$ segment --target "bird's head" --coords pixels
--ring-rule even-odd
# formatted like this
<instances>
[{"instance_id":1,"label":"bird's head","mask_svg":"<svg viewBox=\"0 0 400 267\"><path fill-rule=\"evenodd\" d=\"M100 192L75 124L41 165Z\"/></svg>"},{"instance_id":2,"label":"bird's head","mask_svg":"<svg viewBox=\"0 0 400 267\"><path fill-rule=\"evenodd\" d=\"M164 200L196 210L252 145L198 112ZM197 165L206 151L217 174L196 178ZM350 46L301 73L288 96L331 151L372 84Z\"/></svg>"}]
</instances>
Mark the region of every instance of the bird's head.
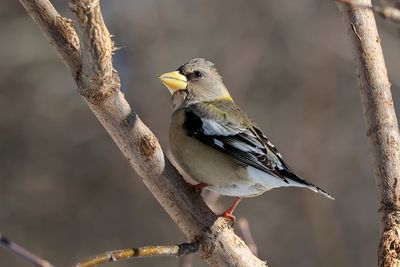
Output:
<instances>
[{"instance_id":1,"label":"bird's head","mask_svg":"<svg viewBox=\"0 0 400 267\"><path fill-rule=\"evenodd\" d=\"M162 82L169 90L173 96L173 100L174 108L178 108L183 105L189 105L193 103L207 101L224 100L233 101L233 100L223 83L221 77L218 73L213 63L201 58L195 58L184 64L175 71L163 74L159 77Z\"/></svg>"}]
</instances>

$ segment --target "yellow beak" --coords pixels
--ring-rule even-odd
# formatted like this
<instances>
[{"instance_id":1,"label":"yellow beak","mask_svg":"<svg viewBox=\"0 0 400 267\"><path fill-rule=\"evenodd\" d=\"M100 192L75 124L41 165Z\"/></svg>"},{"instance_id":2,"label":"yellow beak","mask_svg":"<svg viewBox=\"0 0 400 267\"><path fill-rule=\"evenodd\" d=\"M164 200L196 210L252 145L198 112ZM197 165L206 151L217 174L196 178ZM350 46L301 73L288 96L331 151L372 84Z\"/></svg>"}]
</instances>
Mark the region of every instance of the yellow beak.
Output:
<instances>
[{"instance_id":1,"label":"yellow beak","mask_svg":"<svg viewBox=\"0 0 400 267\"><path fill-rule=\"evenodd\" d=\"M175 71L171 72L163 74L159 77L162 83L168 88L172 95L175 91L179 90L186 89L187 85L187 80L185 76L179 73L179 71Z\"/></svg>"}]
</instances>

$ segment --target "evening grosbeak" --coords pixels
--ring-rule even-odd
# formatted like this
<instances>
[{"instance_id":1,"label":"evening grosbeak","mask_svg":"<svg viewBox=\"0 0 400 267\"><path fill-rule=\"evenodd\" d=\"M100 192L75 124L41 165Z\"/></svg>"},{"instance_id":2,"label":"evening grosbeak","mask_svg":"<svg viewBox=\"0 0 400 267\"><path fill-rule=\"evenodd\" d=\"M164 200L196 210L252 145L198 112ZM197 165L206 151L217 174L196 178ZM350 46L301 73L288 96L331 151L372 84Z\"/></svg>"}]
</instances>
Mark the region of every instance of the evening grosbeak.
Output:
<instances>
[{"instance_id":1,"label":"evening grosbeak","mask_svg":"<svg viewBox=\"0 0 400 267\"><path fill-rule=\"evenodd\" d=\"M191 178L198 182L197 188L206 188L224 195L237 197L232 206L221 215L234 220L232 213L242 197L250 197L259 195L273 188L290 186L299 187L304 187L332 199L333 197L321 189L295 174L292 170L284 161L281 155L275 147L252 120L234 102L212 62L196 57L180 67L175 71L163 74L160 78L163 84L168 88L172 95L173 112L171 121L169 138L171 152L177 163Z\"/></svg>"}]
</instances>

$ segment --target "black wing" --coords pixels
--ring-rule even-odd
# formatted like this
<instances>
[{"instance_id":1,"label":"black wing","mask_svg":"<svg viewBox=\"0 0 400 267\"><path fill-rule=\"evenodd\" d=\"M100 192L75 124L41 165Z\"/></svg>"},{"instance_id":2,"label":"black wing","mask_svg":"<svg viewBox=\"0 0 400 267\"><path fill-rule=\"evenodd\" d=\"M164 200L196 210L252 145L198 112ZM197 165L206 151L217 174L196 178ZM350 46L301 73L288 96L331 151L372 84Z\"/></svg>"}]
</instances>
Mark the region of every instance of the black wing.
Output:
<instances>
[{"instance_id":1,"label":"black wing","mask_svg":"<svg viewBox=\"0 0 400 267\"><path fill-rule=\"evenodd\" d=\"M286 176L280 171L285 169L284 173L291 173L290 169L283 161L279 153L276 149L262 133L259 129L252 127L247 127L245 123L230 119L228 113L223 112L215 117L211 118L199 113L199 107L186 109L184 127L189 135L210 146L218 150L231 156L242 164L251 166L269 174L288 183ZM304 183L303 180L298 182Z\"/></svg>"},{"instance_id":2,"label":"black wing","mask_svg":"<svg viewBox=\"0 0 400 267\"><path fill-rule=\"evenodd\" d=\"M301 177L297 176L285 162L277 149L247 115L242 112L233 102L227 101L221 102L194 104L186 108L185 115L184 127L189 135L214 148L233 157L240 164L251 166L271 175L288 183L292 181L307 187L312 190L323 194L327 197L332 199L334 198L323 190L307 181Z\"/></svg>"}]
</instances>

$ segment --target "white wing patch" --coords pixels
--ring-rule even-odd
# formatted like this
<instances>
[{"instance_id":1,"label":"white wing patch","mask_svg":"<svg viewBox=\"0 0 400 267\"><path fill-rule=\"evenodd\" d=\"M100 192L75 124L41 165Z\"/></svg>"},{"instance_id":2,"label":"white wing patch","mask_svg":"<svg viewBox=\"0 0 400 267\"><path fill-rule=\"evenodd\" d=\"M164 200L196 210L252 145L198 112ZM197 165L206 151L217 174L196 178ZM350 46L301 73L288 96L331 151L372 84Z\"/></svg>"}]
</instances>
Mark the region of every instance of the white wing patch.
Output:
<instances>
[{"instance_id":1,"label":"white wing patch","mask_svg":"<svg viewBox=\"0 0 400 267\"><path fill-rule=\"evenodd\" d=\"M244 127L240 127L239 125L234 125L227 123L222 123L213 119L201 118L202 124L202 132L206 135L211 136L215 136L213 140L215 146L224 149L226 148L225 143L237 149L242 152L247 154L248 159L252 160L258 164L263 165L258 156L262 157L264 155L278 167L283 167L281 161L278 159L281 158L279 152L271 151L264 144L255 133ZM264 136L265 140L270 147L274 148L274 145ZM241 138L233 137L236 135L241 135ZM245 142L240 138L249 141ZM219 139L218 136L223 137Z\"/></svg>"},{"instance_id":2,"label":"white wing patch","mask_svg":"<svg viewBox=\"0 0 400 267\"><path fill-rule=\"evenodd\" d=\"M202 123L203 121L202 127L204 134L211 136L232 136L246 131L246 128L229 127L228 125L224 125L214 120L202 118ZM264 148L262 145L255 137L249 136L249 137L253 143L253 146L240 141L236 141L232 140L233 141L229 143L236 148L244 152L263 153L261 149ZM224 143L218 140L214 139L214 144L222 148Z\"/></svg>"},{"instance_id":3,"label":"white wing patch","mask_svg":"<svg viewBox=\"0 0 400 267\"><path fill-rule=\"evenodd\" d=\"M259 147L252 146L248 144L238 141L234 141L230 143L230 144L236 148L239 149L244 152L250 152L259 153L263 153Z\"/></svg>"},{"instance_id":4,"label":"white wing patch","mask_svg":"<svg viewBox=\"0 0 400 267\"><path fill-rule=\"evenodd\" d=\"M217 139L213 139L214 144L222 148L224 148L224 143L221 141Z\"/></svg>"},{"instance_id":5,"label":"white wing patch","mask_svg":"<svg viewBox=\"0 0 400 267\"><path fill-rule=\"evenodd\" d=\"M203 132L207 135L214 136L212 135L229 136L235 135L245 130L246 129L238 128L240 129L227 126L225 126L214 120L210 119L206 119L202 119L203 125L202 123Z\"/></svg>"}]
</instances>

